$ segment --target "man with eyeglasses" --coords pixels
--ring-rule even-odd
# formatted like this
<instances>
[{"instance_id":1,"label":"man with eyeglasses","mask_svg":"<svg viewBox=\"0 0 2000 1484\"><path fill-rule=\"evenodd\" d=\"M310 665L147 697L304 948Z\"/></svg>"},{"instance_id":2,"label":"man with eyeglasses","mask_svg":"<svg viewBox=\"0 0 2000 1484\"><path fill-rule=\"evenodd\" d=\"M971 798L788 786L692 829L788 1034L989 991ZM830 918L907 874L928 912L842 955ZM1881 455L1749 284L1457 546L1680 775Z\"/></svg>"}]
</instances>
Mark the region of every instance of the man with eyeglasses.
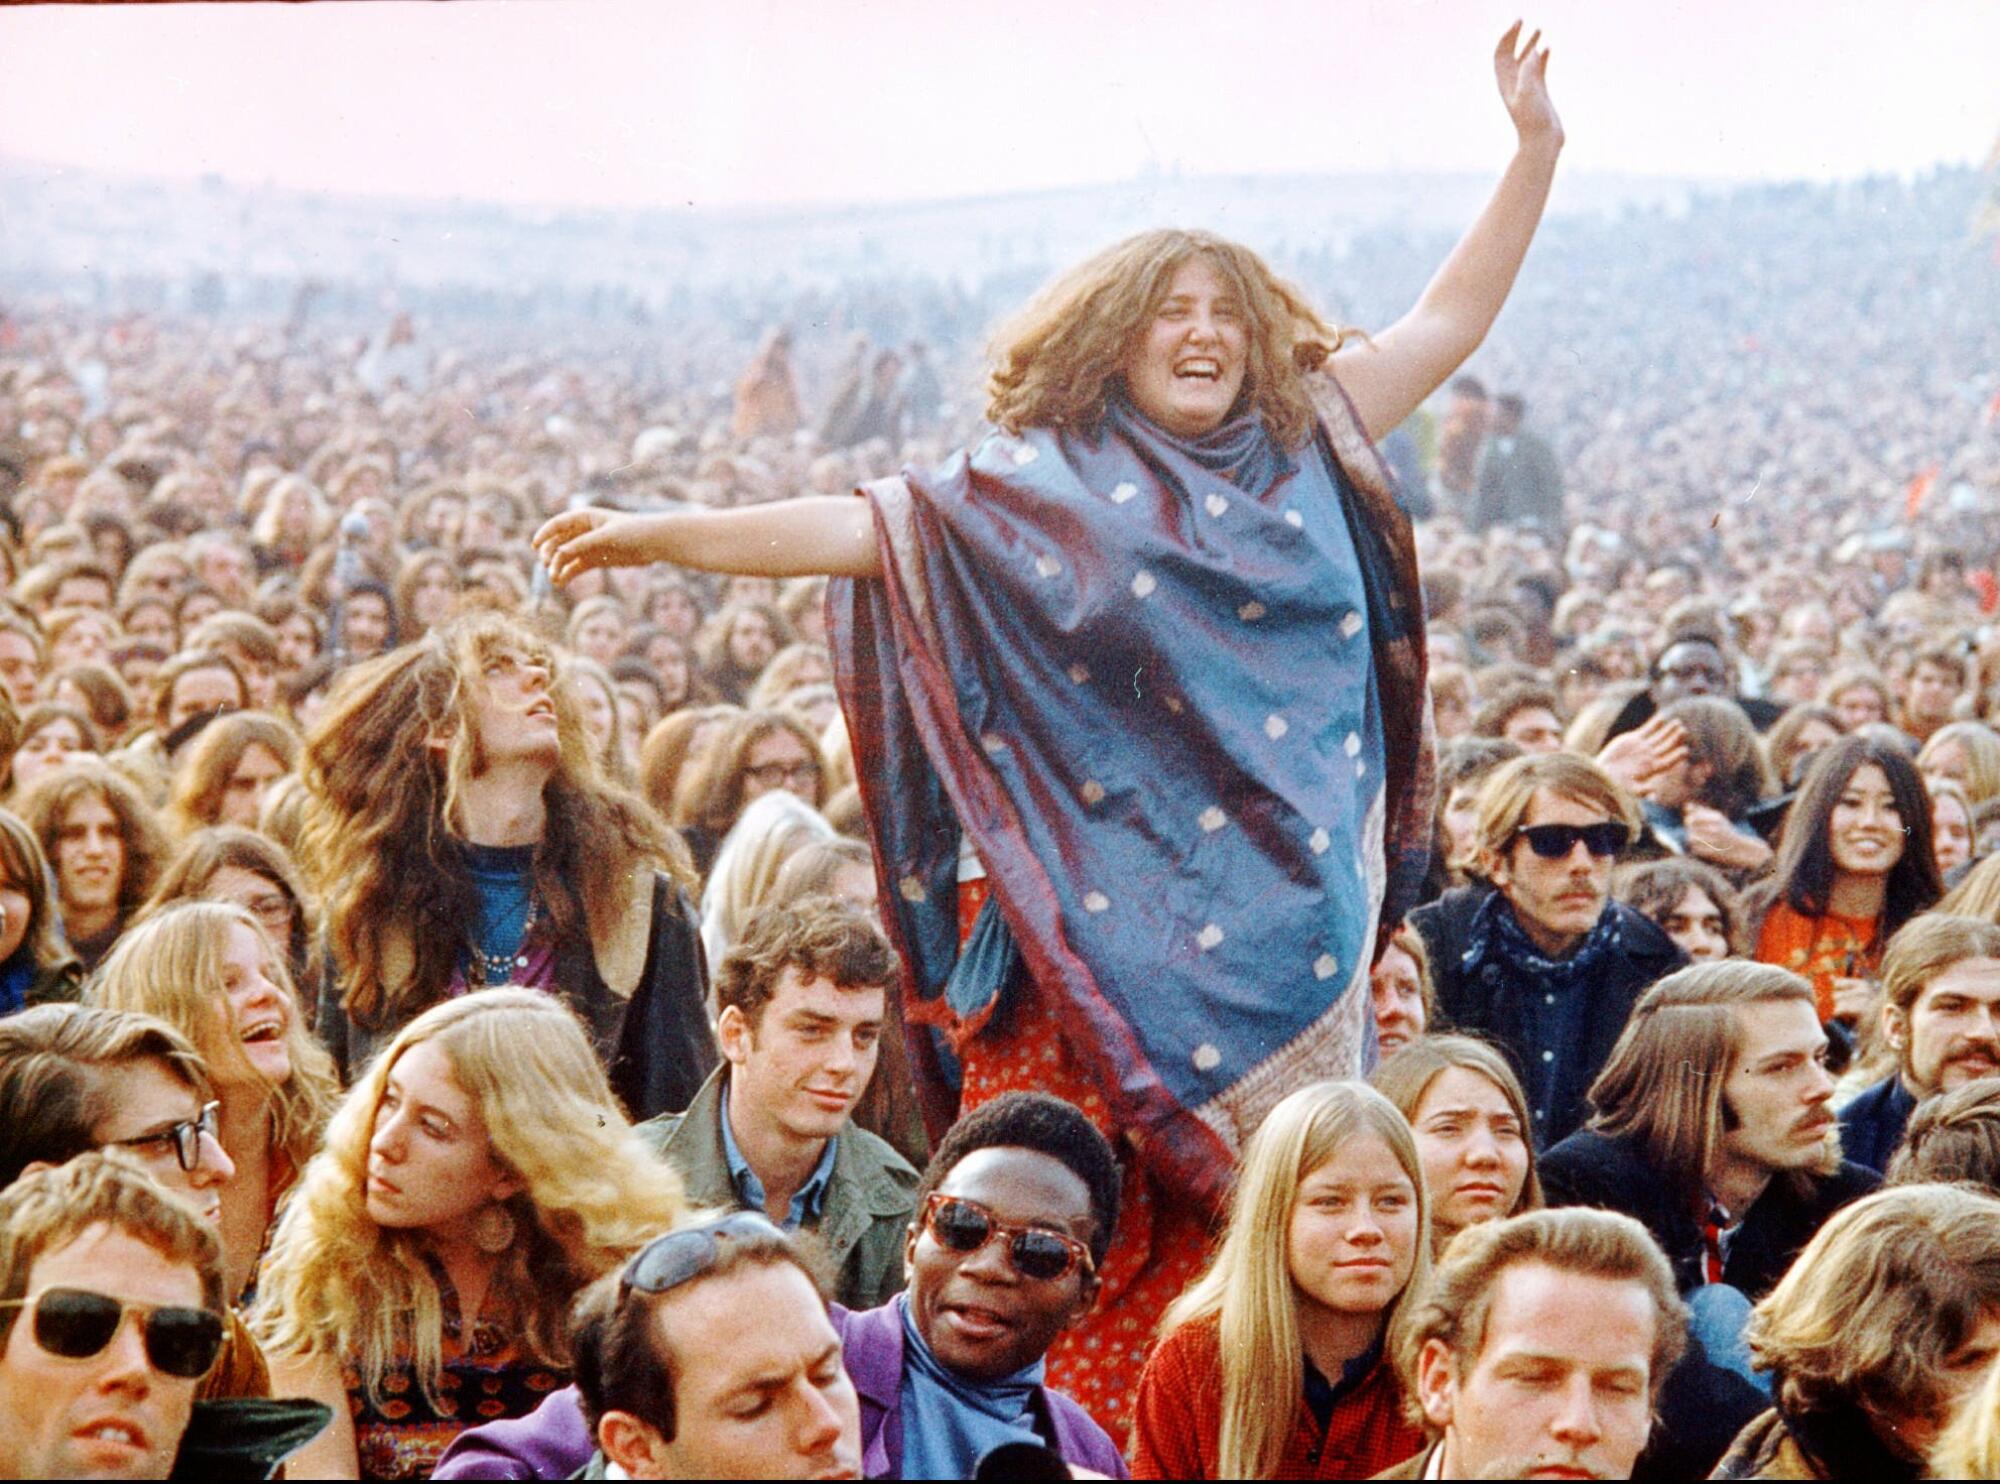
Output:
<instances>
[{"instance_id":1,"label":"man with eyeglasses","mask_svg":"<svg viewBox=\"0 0 2000 1484\"><path fill-rule=\"evenodd\" d=\"M260 1477L326 1425L328 1410L314 1402L264 1403L262 1413L247 1414L242 1403L197 1403L197 1387L218 1362L225 1336L221 1253L214 1229L120 1153L83 1155L58 1168L38 1170L0 1192L0 1476L15 1478L166 1478L178 1465L191 1476Z\"/></svg>"},{"instance_id":2,"label":"man with eyeglasses","mask_svg":"<svg viewBox=\"0 0 2000 1484\"><path fill-rule=\"evenodd\" d=\"M1610 879L1617 857L1637 837L1638 804L1607 772L1587 759L1565 752L1519 758L1496 771L1482 788L1478 808L1476 881L1411 914L1429 952L1441 1016L1460 1029L1484 1035L1505 1047L1522 1070L1536 1147L1546 1148L1571 1133L1585 1117L1585 1092L1607 1059L1640 993L1684 961L1672 941L1641 914L1610 899Z\"/></svg>"},{"instance_id":3,"label":"man with eyeglasses","mask_svg":"<svg viewBox=\"0 0 2000 1484\"><path fill-rule=\"evenodd\" d=\"M222 1188L236 1171L217 1139L217 1109L207 1071L193 1047L176 1029L148 1015L58 1003L34 1008L0 1021L0 1188L91 1151L119 1148L212 1228L219 1222ZM204 1381L203 1396L261 1397L270 1395L269 1373L255 1343L231 1313L223 1363Z\"/></svg>"},{"instance_id":4,"label":"man with eyeglasses","mask_svg":"<svg viewBox=\"0 0 2000 1484\"><path fill-rule=\"evenodd\" d=\"M908 1293L868 1312L828 1311L845 1372L859 1401L859 1470L867 1478L967 1478L997 1450L1039 1449L1076 1468L1122 1479L1128 1472L1115 1444L1074 1400L1044 1384L1044 1357L1057 1335L1088 1313L1120 1210L1120 1171L1109 1145L1076 1107L1043 1094L1009 1092L978 1107L952 1126L926 1170L904 1251L910 1277ZM450 1449L434 1478L565 1477L586 1465L600 1440L613 1463L626 1445L604 1429L616 1407L599 1410L594 1434L573 1389L556 1394L528 1419L469 1430ZM671 1352L702 1355L704 1375L671 1368L674 1437L687 1437L690 1396L716 1396L725 1415L732 1407L722 1376L742 1370L737 1361L786 1337L787 1354L810 1377L812 1324L772 1310L745 1324L746 1307L718 1305L704 1333L676 1329ZM624 1289L667 1293L695 1281L706 1243L679 1232L644 1252L624 1271ZM591 1336L588 1298L576 1344L579 1376L620 1348ZM769 1224L753 1213L737 1213L709 1230L717 1248ZM802 1420L812 1415L785 1364L772 1362L766 1379L772 1394L791 1398ZM797 1448L758 1455L756 1468L779 1474L776 1462L803 1456ZM641 1403L633 1415L662 1437L658 1401ZM704 1453L699 1466L718 1470L717 1454ZM766 1404L745 1397L739 1410L753 1412Z\"/></svg>"}]
</instances>

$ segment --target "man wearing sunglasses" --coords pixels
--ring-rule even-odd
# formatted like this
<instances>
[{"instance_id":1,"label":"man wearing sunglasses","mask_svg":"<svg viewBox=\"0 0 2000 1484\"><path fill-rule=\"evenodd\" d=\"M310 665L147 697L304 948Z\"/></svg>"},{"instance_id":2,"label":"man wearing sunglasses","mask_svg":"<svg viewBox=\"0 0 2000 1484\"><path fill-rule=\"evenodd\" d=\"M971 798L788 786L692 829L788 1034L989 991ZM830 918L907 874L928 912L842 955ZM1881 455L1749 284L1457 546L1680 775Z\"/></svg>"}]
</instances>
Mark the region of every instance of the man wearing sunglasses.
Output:
<instances>
[{"instance_id":1,"label":"man wearing sunglasses","mask_svg":"<svg viewBox=\"0 0 2000 1484\"><path fill-rule=\"evenodd\" d=\"M221 1190L236 1170L217 1137L217 1109L207 1072L195 1049L176 1029L148 1015L69 1004L51 1004L0 1019L0 1187L90 1151L116 1148L145 1169L165 1189L187 1202L211 1227L219 1223ZM254 1340L231 1310L222 1360L202 1383L203 1397L264 1397L270 1394L269 1370Z\"/></svg>"},{"instance_id":2,"label":"man wearing sunglasses","mask_svg":"<svg viewBox=\"0 0 2000 1484\"><path fill-rule=\"evenodd\" d=\"M1027 1443L1093 1473L1122 1478L1128 1472L1115 1444L1076 1402L1043 1384L1044 1357L1057 1336L1088 1312L1119 1213L1119 1169L1109 1145L1077 1108L1045 1094L1009 1093L985 1103L953 1125L928 1166L904 1247L911 1281L907 1293L865 1313L833 1308L827 1313L859 1411L860 1472L867 1478L966 1478L996 1448ZM658 1402L611 1403L608 1389L594 1434L573 1388L555 1394L529 1418L467 1430L449 1449L434 1478L563 1478L586 1466L601 1437L613 1462L625 1443L604 1434L603 1419L623 1407L663 1436ZM737 1372L745 1355L785 1352L765 1368L775 1394L790 1397L797 1423L792 1439L821 1437L816 1410L785 1376L811 1376L813 1325L774 1295L758 1310L745 1298L716 1306L705 1331L675 1330L672 1354L699 1354L712 1370L693 1393L677 1378L671 1404L676 1431L691 1425L690 1397L716 1397L725 1416L732 1408L716 1377ZM768 1221L740 1211L711 1226L709 1242L679 1232L655 1244L624 1270L625 1289L667 1295L722 1264L704 1249L769 1243ZM620 1352L612 1334L593 1335L590 1302L584 1301L577 1345L579 1374ZM795 1441L756 1456L763 1473L800 1472L782 1461L822 1456ZM701 1466L719 1470L718 1454L704 1452ZM693 1458L692 1442L673 1457ZM742 1316L756 1312L755 1335Z\"/></svg>"},{"instance_id":3,"label":"man wearing sunglasses","mask_svg":"<svg viewBox=\"0 0 2000 1484\"><path fill-rule=\"evenodd\" d=\"M1410 920L1428 947L1441 1015L1460 1029L1482 1034L1504 1046L1522 1070L1536 1147L1545 1149L1571 1133L1585 1117L1585 1092L1606 1061L1640 993L1684 961L1672 941L1641 914L1610 899L1612 867L1639 831L1638 804L1598 765L1572 753L1562 752L1516 759L1496 771L1482 788L1478 809L1478 880L1413 913Z\"/></svg>"},{"instance_id":4,"label":"man wearing sunglasses","mask_svg":"<svg viewBox=\"0 0 2000 1484\"><path fill-rule=\"evenodd\" d=\"M85 1154L59 1168L39 1170L0 1192L0 1478L165 1478L178 1460L186 1468L199 1382L215 1365L224 1343L222 1267L215 1230L121 1154ZM263 1449L237 1446L228 1457L204 1451L202 1468L257 1478L326 1425L328 1411L314 1403L266 1404L258 1418L240 1415L241 1402L204 1405L237 1410L219 1419L220 1429L256 1433Z\"/></svg>"}]
</instances>

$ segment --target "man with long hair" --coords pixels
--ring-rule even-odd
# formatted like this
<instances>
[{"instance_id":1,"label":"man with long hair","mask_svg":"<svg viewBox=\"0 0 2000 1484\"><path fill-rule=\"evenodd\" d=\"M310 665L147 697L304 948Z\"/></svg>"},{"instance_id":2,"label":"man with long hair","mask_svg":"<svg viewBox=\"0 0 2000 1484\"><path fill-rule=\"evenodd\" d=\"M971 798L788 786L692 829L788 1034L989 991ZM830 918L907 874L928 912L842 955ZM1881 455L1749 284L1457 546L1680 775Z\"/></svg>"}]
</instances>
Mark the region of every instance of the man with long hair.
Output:
<instances>
[{"instance_id":1,"label":"man with long hair","mask_svg":"<svg viewBox=\"0 0 2000 1484\"><path fill-rule=\"evenodd\" d=\"M1374 445L1458 369L1499 313L1539 220L1564 136L1544 82L1548 54L1514 28L1495 49L1496 76L1520 143L1493 199L1408 315L1372 339L1339 332L1249 249L1202 232L1151 231L1109 248L1051 284L999 339L988 391L992 435L940 468L870 485L863 500L831 496L740 509L644 515L585 509L556 517L535 538L558 583L593 567L657 562L766 576L835 575L828 602L835 667L912 1021L919 1093L935 1135L959 1112L1012 1087L1042 1086L1085 1108L1123 1143L1132 1197L1096 1311L1058 1345L1050 1372L1121 1432L1145 1337L1200 1261L1241 1141L1290 1086L1361 1070L1376 927L1406 911L1425 870L1432 757L1413 535Z\"/></svg>"},{"instance_id":2,"label":"man with long hair","mask_svg":"<svg viewBox=\"0 0 2000 1484\"><path fill-rule=\"evenodd\" d=\"M490 612L461 619L356 670L337 692L306 743L303 771L310 797L301 851L323 904L335 970L323 995L316 1028L350 1074L424 1008L464 991L516 983L561 994L587 1025L619 1095L635 1118L686 1108L716 1061L694 911L674 866L674 844L643 801L612 784L592 761L580 717L549 646L522 625Z\"/></svg>"},{"instance_id":3,"label":"man with long hair","mask_svg":"<svg viewBox=\"0 0 2000 1484\"><path fill-rule=\"evenodd\" d=\"M2000 925L1974 918L1932 912L1915 918L1892 939L1883 958L1879 1033L1895 1060L1890 1074L1855 1097L1841 1112L1842 1142L1850 1159L1885 1174L1918 1104L1979 1079L2000 1075Z\"/></svg>"}]
</instances>

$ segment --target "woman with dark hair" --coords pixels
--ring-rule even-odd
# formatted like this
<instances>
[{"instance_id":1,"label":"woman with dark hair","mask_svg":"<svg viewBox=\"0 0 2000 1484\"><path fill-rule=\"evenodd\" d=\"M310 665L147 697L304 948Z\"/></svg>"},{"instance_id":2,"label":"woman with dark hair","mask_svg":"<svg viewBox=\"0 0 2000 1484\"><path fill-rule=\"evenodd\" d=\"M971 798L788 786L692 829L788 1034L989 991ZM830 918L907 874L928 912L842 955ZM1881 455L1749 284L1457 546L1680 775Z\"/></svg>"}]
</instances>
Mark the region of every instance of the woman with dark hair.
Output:
<instances>
[{"instance_id":1,"label":"woman with dark hair","mask_svg":"<svg viewBox=\"0 0 2000 1484\"><path fill-rule=\"evenodd\" d=\"M1660 927L1692 962L1708 962L1736 954L1741 940L1742 910L1740 897L1719 871L1699 860L1687 857L1672 857L1636 865L1619 873L1613 895Z\"/></svg>"},{"instance_id":2,"label":"woman with dark hair","mask_svg":"<svg viewBox=\"0 0 2000 1484\"><path fill-rule=\"evenodd\" d=\"M1914 763L1899 747L1866 737L1848 736L1824 749L1814 760L1789 814L1772 874L1761 895L1765 907L1755 931L1755 960L1787 968L1812 980L1819 1017L1854 1022L1867 1013L1870 983L1885 944L1910 918L1930 908L1943 893L1933 854L1930 802Z\"/></svg>"}]
</instances>

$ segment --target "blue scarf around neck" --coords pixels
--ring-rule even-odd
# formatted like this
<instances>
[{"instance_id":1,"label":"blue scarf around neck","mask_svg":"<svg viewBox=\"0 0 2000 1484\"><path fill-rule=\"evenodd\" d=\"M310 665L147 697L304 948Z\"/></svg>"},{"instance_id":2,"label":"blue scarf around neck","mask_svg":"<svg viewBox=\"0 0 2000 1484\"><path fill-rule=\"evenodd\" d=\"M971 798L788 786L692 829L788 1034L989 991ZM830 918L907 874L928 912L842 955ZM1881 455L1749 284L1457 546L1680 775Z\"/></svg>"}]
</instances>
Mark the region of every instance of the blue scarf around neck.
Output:
<instances>
[{"instance_id":1,"label":"blue scarf around neck","mask_svg":"<svg viewBox=\"0 0 2000 1484\"><path fill-rule=\"evenodd\" d=\"M900 1394L902 1425L901 1477L908 1479L970 1479L979 1460L997 1445L1022 1442L1048 1446L1033 1426L1033 1400L1044 1379L1045 1361L1040 1359L1012 1375L990 1382L974 1382L954 1374L937 1360L911 1318L907 1295L897 1298L904 1334L904 1359Z\"/></svg>"}]
</instances>

